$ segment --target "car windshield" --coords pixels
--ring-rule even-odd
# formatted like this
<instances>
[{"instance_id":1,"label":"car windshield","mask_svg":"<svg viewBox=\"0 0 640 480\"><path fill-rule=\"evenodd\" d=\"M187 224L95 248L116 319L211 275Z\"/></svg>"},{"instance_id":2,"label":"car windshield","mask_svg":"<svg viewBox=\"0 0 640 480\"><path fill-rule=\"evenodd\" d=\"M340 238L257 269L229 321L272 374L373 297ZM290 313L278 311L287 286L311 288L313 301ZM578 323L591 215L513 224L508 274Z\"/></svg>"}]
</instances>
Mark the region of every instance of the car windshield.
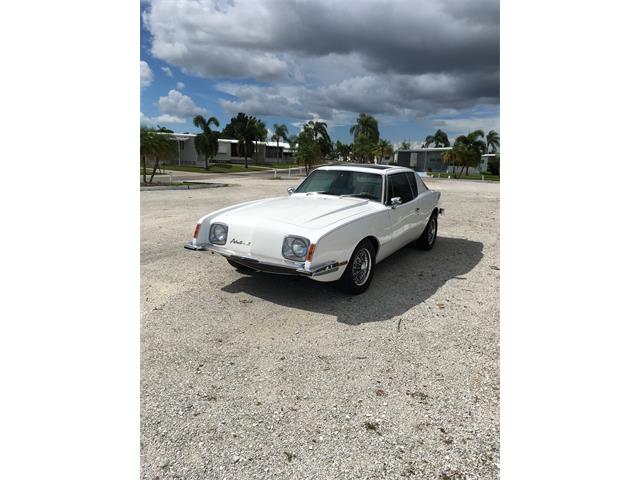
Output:
<instances>
[{"instance_id":1,"label":"car windshield","mask_svg":"<svg viewBox=\"0 0 640 480\"><path fill-rule=\"evenodd\" d=\"M379 202L382 202L382 176L378 174L367 173L347 170L314 170L297 189L295 193L310 193L312 192L340 196L351 196L365 198Z\"/></svg>"}]
</instances>

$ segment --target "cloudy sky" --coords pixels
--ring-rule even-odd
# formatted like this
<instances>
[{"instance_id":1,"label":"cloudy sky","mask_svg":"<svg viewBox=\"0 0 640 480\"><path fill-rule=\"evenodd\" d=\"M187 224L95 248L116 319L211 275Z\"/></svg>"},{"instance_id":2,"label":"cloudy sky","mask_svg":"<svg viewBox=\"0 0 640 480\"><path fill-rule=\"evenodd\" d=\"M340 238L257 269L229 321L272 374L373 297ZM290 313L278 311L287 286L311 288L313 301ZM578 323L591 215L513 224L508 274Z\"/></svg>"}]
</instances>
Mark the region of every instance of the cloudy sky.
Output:
<instances>
[{"instance_id":1,"label":"cloudy sky","mask_svg":"<svg viewBox=\"0 0 640 480\"><path fill-rule=\"evenodd\" d=\"M180 132L195 131L189 120L196 114L217 116L223 127L230 117L241 111L262 118L270 129L274 123L287 123L290 133L296 133L302 123L312 118L327 121L333 140L351 141L348 131L360 111L378 117L382 137L397 143L405 139L416 143L440 127L452 137L476 128L499 130L499 4L497 0L337 0L144 0L141 7L141 123L151 125L161 124Z\"/></svg>"}]
</instances>

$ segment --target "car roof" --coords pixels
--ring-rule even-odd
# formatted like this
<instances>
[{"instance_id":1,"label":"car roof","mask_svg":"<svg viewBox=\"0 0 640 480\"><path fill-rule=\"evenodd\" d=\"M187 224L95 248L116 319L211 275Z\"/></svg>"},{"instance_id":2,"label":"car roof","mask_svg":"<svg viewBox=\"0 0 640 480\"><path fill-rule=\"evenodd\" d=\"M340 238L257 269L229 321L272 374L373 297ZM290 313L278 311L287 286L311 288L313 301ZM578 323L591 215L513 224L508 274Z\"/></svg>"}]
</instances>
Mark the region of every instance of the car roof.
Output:
<instances>
[{"instance_id":1,"label":"car roof","mask_svg":"<svg viewBox=\"0 0 640 480\"><path fill-rule=\"evenodd\" d=\"M332 170L355 171L367 173L374 173L383 175L387 174L405 172L414 172L413 170L405 167L388 165L370 164L336 164L323 166L316 168L319 170Z\"/></svg>"}]
</instances>

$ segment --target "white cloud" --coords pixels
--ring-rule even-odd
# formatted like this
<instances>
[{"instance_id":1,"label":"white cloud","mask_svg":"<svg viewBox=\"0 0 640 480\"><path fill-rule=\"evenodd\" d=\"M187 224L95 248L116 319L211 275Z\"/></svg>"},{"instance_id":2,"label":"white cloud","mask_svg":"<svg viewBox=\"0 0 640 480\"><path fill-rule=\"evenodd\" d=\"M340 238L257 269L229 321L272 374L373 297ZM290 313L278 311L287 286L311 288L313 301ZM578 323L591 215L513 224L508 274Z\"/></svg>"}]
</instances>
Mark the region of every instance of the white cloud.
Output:
<instances>
[{"instance_id":1,"label":"white cloud","mask_svg":"<svg viewBox=\"0 0 640 480\"><path fill-rule=\"evenodd\" d=\"M172 70L168 67L161 67L161 70L169 77L173 78L173 74Z\"/></svg>"},{"instance_id":2,"label":"white cloud","mask_svg":"<svg viewBox=\"0 0 640 480\"><path fill-rule=\"evenodd\" d=\"M155 121L159 123L167 123L178 124L185 123L186 119L179 117L167 114L162 114L162 115L155 117Z\"/></svg>"},{"instance_id":3,"label":"white cloud","mask_svg":"<svg viewBox=\"0 0 640 480\"><path fill-rule=\"evenodd\" d=\"M497 99L491 97L491 87L484 87L492 82L492 74L478 76L475 82L470 83L465 75L442 73L430 73L419 75L395 74L372 74L356 76L338 82L313 87L302 85L280 84L268 86L228 82L221 82L216 85L217 90L237 98L220 100L220 104L227 113L242 111L254 115L285 116L300 120L316 117L322 117L337 124L347 113L364 112L376 115L386 115L417 118L445 114L471 108L479 104L494 105ZM474 90L473 95L469 95L470 88Z\"/></svg>"},{"instance_id":4,"label":"white cloud","mask_svg":"<svg viewBox=\"0 0 640 480\"><path fill-rule=\"evenodd\" d=\"M325 58L332 55L358 57L357 63L371 72L420 74L457 70L462 71L497 70L499 65L499 0L476 0L471 3L465 0L407 0L392 2L385 0L325 0L321 2L290 0L223 0L215 1L185 0L178 2L149 0L143 13L144 25L152 35L151 50L154 56L194 74L215 77L253 77L261 80L294 78L301 81L307 77L305 68L297 68L301 61ZM330 73L343 67L335 65Z\"/></svg>"},{"instance_id":5,"label":"white cloud","mask_svg":"<svg viewBox=\"0 0 640 480\"><path fill-rule=\"evenodd\" d=\"M140 111L140 124L146 126L154 126L158 124L183 124L191 122L190 117L200 114L206 114L206 109L196 106L191 98L175 90L170 90L166 96L162 96L158 99L157 106L161 113L157 116L148 116Z\"/></svg>"},{"instance_id":6,"label":"white cloud","mask_svg":"<svg viewBox=\"0 0 640 480\"><path fill-rule=\"evenodd\" d=\"M140 61L140 84L142 88L149 86L152 82L154 77L153 72L149 66L146 61Z\"/></svg>"},{"instance_id":7,"label":"white cloud","mask_svg":"<svg viewBox=\"0 0 640 480\"><path fill-rule=\"evenodd\" d=\"M499 0L407 0L391 2L387 0L337 0L309 1L287 0L183 0L175 2L144 0L143 22L151 37L151 54L185 73L216 79L218 90L234 97L221 99L220 104L226 113L233 115L240 111L259 116L285 116L295 123L323 117L330 126L350 124L355 113L364 112L376 115L381 121L401 118L428 123L435 117L453 131L465 131L472 120L480 122L483 129L489 129L479 116L462 123L461 114L484 104L494 111L499 102ZM190 108L179 107L169 93L162 113L186 119L200 109L188 97ZM185 85L178 81L174 92L179 94ZM252 79L262 81L257 86Z\"/></svg>"},{"instance_id":8,"label":"white cloud","mask_svg":"<svg viewBox=\"0 0 640 480\"><path fill-rule=\"evenodd\" d=\"M183 94L177 90L172 89L168 92L167 96L163 96L158 99L157 106L161 113L168 115L175 119L183 119L200 114L205 115L206 111L203 107L198 107L189 96Z\"/></svg>"},{"instance_id":9,"label":"white cloud","mask_svg":"<svg viewBox=\"0 0 640 480\"><path fill-rule=\"evenodd\" d=\"M144 126L148 126L153 127L159 124L183 124L188 121L184 118L183 118L167 114L163 114L155 117L150 117L146 116L143 112L140 112L140 124Z\"/></svg>"},{"instance_id":10,"label":"white cloud","mask_svg":"<svg viewBox=\"0 0 640 480\"><path fill-rule=\"evenodd\" d=\"M251 77L263 80L286 78L288 72L287 63L272 52L278 50L254 48L255 43L265 39L268 34L265 28L276 11L268 11L275 5L264 5L258 2L243 1L239 3L186 1L177 2L153 1L143 13L144 26L152 33L152 42L151 51L154 56L179 67L185 72L204 77Z\"/></svg>"},{"instance_id":11,"label":"white cloud","mask_svg":"<svg viewBox=\"0 0 640 480\"><path fill-rule=\"evenodd\" d=\"M145 126L149 126L153 124L153 120L145 115L143 112L140 112L140 125Z\"/></svg>"}]
</instances>

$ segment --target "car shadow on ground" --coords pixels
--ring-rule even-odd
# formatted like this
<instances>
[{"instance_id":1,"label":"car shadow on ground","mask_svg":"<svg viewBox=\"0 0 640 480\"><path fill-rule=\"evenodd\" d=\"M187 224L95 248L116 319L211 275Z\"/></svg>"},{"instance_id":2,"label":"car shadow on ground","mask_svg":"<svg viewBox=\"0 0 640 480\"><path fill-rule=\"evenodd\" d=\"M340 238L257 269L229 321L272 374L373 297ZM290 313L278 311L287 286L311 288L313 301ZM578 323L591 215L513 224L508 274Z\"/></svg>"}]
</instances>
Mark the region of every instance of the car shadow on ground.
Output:
<instances>
[{"instance_id":1,"label":"car shadow on ground","mask_svg":"<svg viewBox=\"0 0 640 480\"><path fill-rule=\"evenodd\" d=\"M433 250L427 252L408 246L395 253L377 265L374 278L368 291L360 295L353 296L343 293L331 284L317 282L306 278L258 273L243 276L221 289L228 293L244 293L282 306L336 316L338 321L350 325L387 320L403 314L428 299L449 280L468 273L477 265L483 256L483 243L457 238L439 237Z\"/></svg>"}]
</instances>

